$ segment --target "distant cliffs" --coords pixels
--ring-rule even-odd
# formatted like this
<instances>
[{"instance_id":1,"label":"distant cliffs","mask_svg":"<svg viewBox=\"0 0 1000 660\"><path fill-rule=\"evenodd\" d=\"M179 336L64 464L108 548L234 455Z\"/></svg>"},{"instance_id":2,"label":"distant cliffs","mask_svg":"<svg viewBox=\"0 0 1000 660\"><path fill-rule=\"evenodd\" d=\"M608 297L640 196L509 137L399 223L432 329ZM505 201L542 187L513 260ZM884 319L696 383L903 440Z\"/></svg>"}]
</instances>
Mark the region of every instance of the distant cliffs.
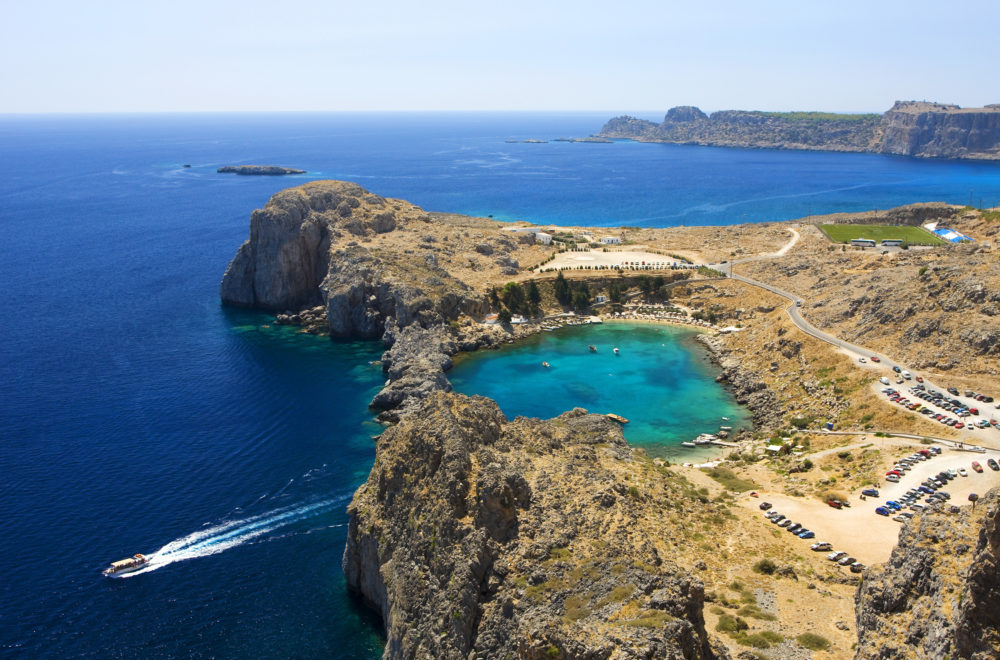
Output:
<instances>
[{"instance_id":1,"label":"distant cliffs","mask_svg":"<svg viewBox=\"0 0 1000 660\"><path fill-rule=\"evenodd\" d=\"M815 112L720 111L707 115L693 106L672 107L660 124L628 116L617 117L608 121L597 135L608 138L628 138L644 141L737 147L884 153L922 157L1000 160L1000 104L974 109L965 109L949 105L915 102L898 102L885 114L842 114Z\"/></svg>"}]
</instances>

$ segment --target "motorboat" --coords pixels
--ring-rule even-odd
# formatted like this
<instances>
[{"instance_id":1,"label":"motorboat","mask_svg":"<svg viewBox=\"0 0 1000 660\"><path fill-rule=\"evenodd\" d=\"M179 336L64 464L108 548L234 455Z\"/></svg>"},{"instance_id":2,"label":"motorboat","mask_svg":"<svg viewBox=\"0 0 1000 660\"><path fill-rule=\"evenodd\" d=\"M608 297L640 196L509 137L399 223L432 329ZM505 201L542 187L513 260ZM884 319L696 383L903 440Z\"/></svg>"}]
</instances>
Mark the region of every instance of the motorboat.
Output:
<instances>
[{"instance_id":1,"label":"motorboat","mask_svg":"<svg viewBox=\"0 0 1000 660\"><path fill-rule=\"evenodd\" d=\"M102 573L105 577L114 577L139 570L147 566L150 559L141 554L137 553L131 557L117 561L112 562Z\"/></svg>"}]
</instances>

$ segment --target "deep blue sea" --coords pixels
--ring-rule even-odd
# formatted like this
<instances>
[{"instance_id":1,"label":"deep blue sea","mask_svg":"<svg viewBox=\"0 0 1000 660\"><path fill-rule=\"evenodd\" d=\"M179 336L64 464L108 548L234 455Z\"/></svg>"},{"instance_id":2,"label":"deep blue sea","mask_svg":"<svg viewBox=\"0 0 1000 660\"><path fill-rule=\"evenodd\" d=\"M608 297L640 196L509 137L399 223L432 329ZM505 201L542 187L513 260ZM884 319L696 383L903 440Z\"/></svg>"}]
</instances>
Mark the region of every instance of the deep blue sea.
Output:
<instances>
[{"instance_id":1,"label":"deep blue sea","mask_svg":"<svg viewBox=\"0 0 1000 660\"><path fill-rule=\"evenodd\" d=\"M408 199L428 209L566 224L667 226L787 219L820 212L869 209L929 199L990 205L1000 203L1000 166L852 154L751 151L647 144L508 144L504 140L584 135L599 130L604 114L373 114L220 115L0 117L0 319L0 572L0 648L5 656L30 658L291 657L377 657L382 652L378 621L346 595L339 564L345 538L345 505L370 468L377 432L365 405L382 381L376 343L327 341L269 325L268 316L220 307L217 286L228 261L248 233L249 213L282 188L316 178L348 179L382 195ZM455 372L463 390L490 393L492 376L501 366L537 386L536 372L516 374L525 349L558 355L548 376L591 367L543 338L526 348L475 357ZM624 391L634 395L670 375L672 381L711 377L698 358L671 350L666 363L631 378ZM600 397L601 388L569 387L550 400L551 411L500 400L508 414L554 414L573 404L599 410L620 405ZM251 178L215 174L216 166L243 163L277 164L310 170L299 177ZM121 581L101 579L100 568L135 551L153 555L153 569ZM652 431L676 434L670 414L653 419ZM704 407L712 417L727 404L723 393Z\"/></svg>"}]
</instances>

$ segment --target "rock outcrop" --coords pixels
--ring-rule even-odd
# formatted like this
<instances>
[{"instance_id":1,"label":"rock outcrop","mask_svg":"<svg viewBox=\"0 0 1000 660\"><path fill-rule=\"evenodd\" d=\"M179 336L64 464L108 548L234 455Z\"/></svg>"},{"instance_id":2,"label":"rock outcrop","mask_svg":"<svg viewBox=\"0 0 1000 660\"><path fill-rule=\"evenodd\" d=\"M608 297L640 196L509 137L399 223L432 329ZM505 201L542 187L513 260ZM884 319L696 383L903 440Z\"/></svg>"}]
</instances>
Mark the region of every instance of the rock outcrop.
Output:
<instances>
[{"instance_id":1,"label":"rock outcrop","mask_svg":"<svg viewBox=\"0 0 1000 660\"><path fill-rule=\"evenodd\" d=\"M1000 489L993 489L974 504L955 514L939 507L924 513L905 525L900 535L900 540L888 563L868 570L856 596L856 609L858 633L857 660L880 658L959 658L970 660L985 660L1000 657L1000 494Z\"/></svg>"},{"instance_id":2,"label":"rock outcrop","mask_svg":"<svg viewBox=\"0 0 1000 660\"><path fill-rule=\"evenodd\" d=\"M408 416L379 437L374 467L348 508L350 523L343 567L348 585L381 613L387 632L386 658L705 658L728 657L724 649L710 640L703 626L703 585L667 560L641 521L643 512L659 517L671 493L667 486L628 486L636 459L614 421L578 409L548 421L521 418L508 422L495 403L484 398L438 393L428 397L417 414Z\"/></svg>"},{"instance_id":3,"label":"rock outcrop","mask_svg":"<svg viewBox=\"0 0 1000 660\"><path fill-rule=\"evenodd\" d=\"M660 124L627 116L617 117L608 121L597 135L609 138L628 138L646 141L739 147L869 152L927 157L1000 160L1000 106L993 105L982 108L968 108L934 103L898 102L883 115L871 114L855 115L813 112L720 111L707 115L697 108L689 106L672 107Z\"/></svg>"}]
</instances>

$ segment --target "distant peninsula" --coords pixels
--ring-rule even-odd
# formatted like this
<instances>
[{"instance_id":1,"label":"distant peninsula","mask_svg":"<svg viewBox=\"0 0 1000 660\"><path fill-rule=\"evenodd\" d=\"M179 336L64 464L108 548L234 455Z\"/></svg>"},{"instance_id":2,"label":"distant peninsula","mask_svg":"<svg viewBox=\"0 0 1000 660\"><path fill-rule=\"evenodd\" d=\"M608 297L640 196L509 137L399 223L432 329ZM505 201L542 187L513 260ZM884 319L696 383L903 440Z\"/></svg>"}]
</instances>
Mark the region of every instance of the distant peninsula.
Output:
<instances>
[{"instance_id":1,"label":"distant peninsula","mask_svg":"<svg viewBox=\"0 0 1000 660\"><path fill-rule=\"evenodd\" d=\"M299 174L303 174L307 172L305 170L269 165L240 165L238 166L225 166L218 168L217 173L232 173L240 175L269 176L275 176Z\"/></svg>"},{"instance_id":2,"label":"distant peninsula","mask_svg":"<svg viewBox=\"0 0 1000 660\"><path fill-rule=\"evenodd\" d=\"M596 136L602 138L626 138L640 141L732 147L863 152L934 158L1000 160L1000 103L980 108L968 108L931 102L897 101L891 109L883 114L845 114L821 112L776 112L729 110L707 114L693 106L674 107L668 111L661 124L629 116L619 116L608 121Z\"/></svg>"}]
</instances>

